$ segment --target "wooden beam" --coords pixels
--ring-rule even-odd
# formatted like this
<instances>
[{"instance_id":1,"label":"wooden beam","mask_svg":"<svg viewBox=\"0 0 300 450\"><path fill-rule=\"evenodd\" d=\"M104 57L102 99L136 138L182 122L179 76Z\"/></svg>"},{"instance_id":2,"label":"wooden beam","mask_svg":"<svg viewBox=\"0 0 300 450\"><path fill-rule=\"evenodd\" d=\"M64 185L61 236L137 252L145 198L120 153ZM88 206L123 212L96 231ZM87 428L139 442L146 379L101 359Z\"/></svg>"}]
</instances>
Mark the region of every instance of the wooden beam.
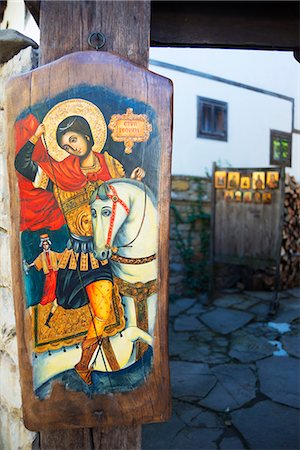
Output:
<instances>
[{"instance_id":1,"label":"wooden beam","mask_svg":"<svg viewBox=\"0 0 300 450\"><path fill-rule=\"evenodd\" d=\"M190 2L180 1L173 2L165 1L151 1L151 46L178 46L259 49L288 50L299 51L300 47L299 38L299 2L291 1L243 2L245 1L223 2L213 1L209 2L195 1ZM39 25L40 1L25 1L26 5Z\"/></svg>"},{"instance_id":2,"label":"wooden beam","mask_svg":"<svg viewBox=\"0 0 300 450\"><path fill-rule=\"evenodd\" d=\"M151 35L151 46L176 46L260 49L292 50L299 48L299 2L276 2L271 1L265 2L218 2L214 1L208 2L196 1L184 2L180 1L175 2L153 1L152 6Z\"/></svg>"},{"instance_id":3,"label":"wooden beam","mask_svg":"<svg viewBox=\"0 0 300 450\"><path fill-rule=\"evenodd\" d=\"M103 50L112 51L128 59L137 64L144 66L148 66L148 60L150 36L150 2L146 0L129 2L93 1L50 1L42 0L40 7L40 26L41 32L40 55L40 64L46 64L66 54L81 50L86 50L90 49L88 42L89 33L97 31L102 32L106 38L106 43ZM44 450L53 448L66 450L85 449L91 448L96 449L109 450L113 448L137 450L141 448L141 425L129 427L116 426L113 430L100 428L90 429L64 430L45 431L40 433L40 449Z\"/></svg>"},{"instance_id":4,"label":"wooden beam","mask_svg":"<svg viewBox=\"0 0 300 450\"><path fill-rule=\"evenodd\" d=\"M42 1L40 12L40 26L42 33L40 48L40 64L46 64L66 54L81 50L92 50L88 43L88 38L91 32L102 32L106 38L106 42L102 50L114 52L139 65L148 66L148 59L150 32L150 1L61 1Z\"/></svg>"}]
</instances>

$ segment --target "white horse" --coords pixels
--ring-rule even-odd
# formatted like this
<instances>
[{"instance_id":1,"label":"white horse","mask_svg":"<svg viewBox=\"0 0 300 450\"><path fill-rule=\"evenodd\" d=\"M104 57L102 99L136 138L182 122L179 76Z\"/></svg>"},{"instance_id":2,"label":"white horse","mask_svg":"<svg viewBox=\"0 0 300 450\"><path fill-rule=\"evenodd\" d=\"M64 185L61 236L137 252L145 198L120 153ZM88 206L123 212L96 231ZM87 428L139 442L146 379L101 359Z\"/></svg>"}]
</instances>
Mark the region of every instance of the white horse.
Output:
<instances>
[{"instance_id":1,"label":"white horse","mask_svg":"<svg viewBox=\"0 0 300 450\"><path fill-rule=\"evenodd\" d=\"M109 339L120 368L132 365L139 356L137 349L136 341L142 341L149 345L153 345L153 337L156 313L157 297L156 291L157 263L156 257L158 236L158 229L156 203L153 194L143 183L130 179L114 179L101 185L93 194L91 198L91 206L94 240L94 253L96 258L100 260L111 259L112 272L115 278L115 282L119 281L123 287L119 287L122 297L126 320L126 329ZM137 300L131 292L137 289L148 289L148 293L144 294L142 310L145 316L143 323L138 323L136 312ZM101 349L101 358L99 355L93 369L104 371L111 370L108 364L104 364L105 354ZM142 306L140 301L138 307Z\"/></svg>"},{"instance_id":2,"label":"white horse","mask_svg":"<svg viewBox=\"0 0 300 450\"><path fill-rule=\"evenodd\" d=\"M141 341L152 347L155 321L157 297L156 291L157 265L156 257L158 236L158 230L156 204L153 194L143 183L130 179L122 179L114 179L101 185L93 194L91 200L91 206L94 235L94 243L95 255L99 260L110 258L113 273L116 282L122 280L126 287L144 291L149 287L148 293L144 294L144 312L148 319L141 325L136 318L136 301L132 295L124 295L121 291L126 320L126 327L122 332L110 337L109 341L118 364L121 369L133 365L140 356L138 350ZM81 349L74 346L67 348L66 352L62 349L53 351L50 358L46 352L33 359L34 371L34 385L36 389L56 375L74 367L81 355ZM103 344L93 365L93 369L104 372L117 370L110 365L109 358L106 354ZM91 361L92 364L97 352Z\"/></svg>"}]
</instances>

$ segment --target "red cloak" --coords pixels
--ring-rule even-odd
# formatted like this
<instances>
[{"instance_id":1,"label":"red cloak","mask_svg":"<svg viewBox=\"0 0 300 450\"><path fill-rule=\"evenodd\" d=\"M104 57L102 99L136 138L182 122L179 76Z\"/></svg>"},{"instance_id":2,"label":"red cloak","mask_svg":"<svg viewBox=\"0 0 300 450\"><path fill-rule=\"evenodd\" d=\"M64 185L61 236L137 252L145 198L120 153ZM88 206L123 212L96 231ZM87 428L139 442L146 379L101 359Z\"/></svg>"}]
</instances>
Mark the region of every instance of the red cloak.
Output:
<instances>
[{"instance_id":1,"label":"red cloak","mask_svg":"<svg viewBox=\"0 0 300 450\"><path fill-rule=\"evenodd\" d=\"M21 217L20 230L29 230L34 231L45 227L51 230L59 229L65 222L64 217L52 192L47 191L43 189L34 187L32 182L18 173L18 177L21 205ZM40 139L35 145L32 158L58 187L66 191L74 191L82 189L88 181L94 181L99 180L106 181L111 179L103 154L94 153L99 159L101 167L97 173L83 174L80 168L80 161L78 157L71 155L61 162L57 162L49 155ZM24 119L20 120L16 123L15 130L16 154L33 135L40 122L31 114Z\"/></svg>"}]
</instances>

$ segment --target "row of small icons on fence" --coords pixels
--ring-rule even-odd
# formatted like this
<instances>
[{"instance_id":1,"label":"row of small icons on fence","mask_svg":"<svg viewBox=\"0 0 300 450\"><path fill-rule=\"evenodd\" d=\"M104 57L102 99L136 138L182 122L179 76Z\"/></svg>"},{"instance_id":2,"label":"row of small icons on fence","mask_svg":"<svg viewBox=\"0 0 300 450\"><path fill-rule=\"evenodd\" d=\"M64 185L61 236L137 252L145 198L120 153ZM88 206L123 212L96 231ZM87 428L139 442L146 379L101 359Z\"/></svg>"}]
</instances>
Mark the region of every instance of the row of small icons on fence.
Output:
<instances>
[{"instance_id":1,"label":"row of small icons on fence","mask_svg":"<svg viewBox=\"0 0 300 450\"><path fill-rule=\"evenodd\" d=\"M214 184L216 189L240 189L247 190L251 189L256 190L273 189L277 189L279 185L279 171L260 171L249 173L242 173L238 171L233 171L229 172L225 171L215 171L215 177Z\"/></svg>"},{"instance_id":2,"label":"row of small icons on fence","mask_svg":"<svg viewBox=\"0 0 300 450\"><path fill-rule=\"evenodd\" d=\"M249 191L241 192L242 191L225 190L224 193L224 199L228 202L234 202L241 203L239 202L248 203L252 203L261 204L259 203L267 204L271 204L272 202L272 193L268 192L264 192L262 193L257 191L253 192Z\"/></svg>"}]
</instances>

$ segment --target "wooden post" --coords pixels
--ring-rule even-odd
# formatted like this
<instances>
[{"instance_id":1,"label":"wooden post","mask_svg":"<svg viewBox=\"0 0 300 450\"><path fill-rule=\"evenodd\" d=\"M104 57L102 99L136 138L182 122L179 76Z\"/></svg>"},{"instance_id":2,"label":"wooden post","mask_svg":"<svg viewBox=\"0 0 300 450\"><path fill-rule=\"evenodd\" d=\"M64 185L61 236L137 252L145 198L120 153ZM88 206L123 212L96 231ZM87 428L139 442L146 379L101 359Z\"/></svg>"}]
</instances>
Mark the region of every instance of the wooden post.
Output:
<instances>
[{"instance_id":1,"label":"wooden post","mask_svg":"<svg viewBox=\"0 0 300 450\"><path fill-rule=\"evenodd\" d=\"M150 1L146 0L133 1L42 1L40 11L40 28L41 32L40 55L40 65L50 62L66 54L81 50L87 50L91 49L88 43L89 34L93 32L102 32L106 38L106 42L102 50L111 51L127 58L138 65L147 67L149 50L150 34ZM129 427L125 427L82 429L44 431L40 433L39 446L41 450L60 449L69 450L82 449L100 449L104 450L121 449L135 450L141 448L141 425Z\"/></svg>"},{"instance_id":2,"label":"wooden post","mask_svg":"<svg viewBox=\"0 0 300 450\"><path fill-rule=\"evenodd\" d=\"M274 294L273 299L270 305L269 315L271 316L275 315L278 311L280 304L279 291L281 288L281 277L280 270L281 256L282 238L284 219L284 212L285 190L285 167L283 166L280 170L280 213L279 230L278 239L276 244L277 250L276 267L274 289Z\"/></svg>"},{"instance_id":3,"label":"wooden post","mask_svg":"<svg viewBox=\"0 0 300 450\"><path fill-rule=\"evenodd\" d=\"M66 54L82 50L91 50L88 41L89 34L93 32L100 32L104 34L107 41L101 50L113 52L130 60L138 65L147 67L149 56L150 28L150 0L128 1L54 1L42 0L40 10L40 28L41 32L40 53L40 65L48 63Z\"/></svg>"},{"instance_id":4,"label":"wooden post","mask_svg":"<svg viewBox=\"0 0 300 450\"><path fill-rule=\"evenodd\" d=\"M209 278L209 285L208 300L208 304L212 303L214 297L215 287L215 274L214 267L215 261L214 263L215 249L215 237L214 239L215 231L215 194L216 196L215 188L215 184L214 179L215 181L216 162L213 162L212 170L211 191L211 208L210 231L211 234L210 239L210 255Z\"/></svg>"}]
</instances>

